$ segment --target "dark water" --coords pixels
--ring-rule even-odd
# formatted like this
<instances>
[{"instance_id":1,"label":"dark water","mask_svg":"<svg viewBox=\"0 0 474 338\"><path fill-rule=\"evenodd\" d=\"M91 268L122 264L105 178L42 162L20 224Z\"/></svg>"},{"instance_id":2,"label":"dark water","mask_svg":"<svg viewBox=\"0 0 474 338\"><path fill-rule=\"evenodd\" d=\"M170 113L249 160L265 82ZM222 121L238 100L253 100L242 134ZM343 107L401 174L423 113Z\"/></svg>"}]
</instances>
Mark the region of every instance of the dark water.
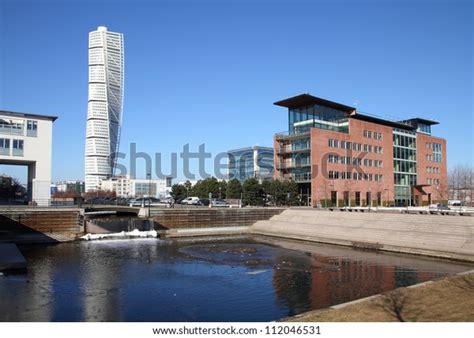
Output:
<instances>
[{"instance_id":1,"label":"dark water","mask_svg":"<svg viewBox=\"0 0 474 338\"><path fill-rule=\"evenodd\" d=\"M112 240L68 243L51 246L33 246L21 248L28 262L27 274L0 276L0 320L5 321L268 321L314 309L323 308L396 288L471 269L472 266L406 256L371 253L324 245L250 237L241 237L233 239L165 240L152 239Z\"/></svg>"}]
</instances>

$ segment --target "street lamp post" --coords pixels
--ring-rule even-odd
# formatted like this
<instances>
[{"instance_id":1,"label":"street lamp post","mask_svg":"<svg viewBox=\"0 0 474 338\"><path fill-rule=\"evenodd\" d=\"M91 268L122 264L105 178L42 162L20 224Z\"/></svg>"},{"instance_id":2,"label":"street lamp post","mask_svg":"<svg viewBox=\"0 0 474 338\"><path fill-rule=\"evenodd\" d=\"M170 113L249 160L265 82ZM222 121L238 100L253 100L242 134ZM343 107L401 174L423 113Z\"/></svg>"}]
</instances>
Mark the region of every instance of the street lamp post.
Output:
<instances>
[{"instance_id":1,"label":"street lamp post","mask_svg":"<svg viewBox=\"0 0 474 338\"><path fill-rule=\"evenodd\" d=\"M148 185L148 217L150 217L151 199L151 172L149 172L147 173Z\"/></svg>"},{"instance_id":2,"label":"street lamp post","mask_svg":"<svg viewBox=\"0 0 474 338\"><path fill-rule=\"evenodd\" d=\"M369 187L369 196L368 196L369 198L367 202L368 202L368 209L369 213L371 211L372 197L371 191L371 187Z\"/></svg>"},{"instance_id":3,"label":"street lamp post","mask_svg":"<svg viewBox=\"0 0 474 338\"><path fill-rule=\"evenodd\" d=\"M331 183L333 184L330 184L331 191L330 192L331 203L331 207L335 207L333 205L332 197L334 189L334 183ZM336 199L336 207L337 205L337 197ZM334 182L334 180L332 181ZM326 206L327 208L327 205Z\"/></svg>"}]
</instances>

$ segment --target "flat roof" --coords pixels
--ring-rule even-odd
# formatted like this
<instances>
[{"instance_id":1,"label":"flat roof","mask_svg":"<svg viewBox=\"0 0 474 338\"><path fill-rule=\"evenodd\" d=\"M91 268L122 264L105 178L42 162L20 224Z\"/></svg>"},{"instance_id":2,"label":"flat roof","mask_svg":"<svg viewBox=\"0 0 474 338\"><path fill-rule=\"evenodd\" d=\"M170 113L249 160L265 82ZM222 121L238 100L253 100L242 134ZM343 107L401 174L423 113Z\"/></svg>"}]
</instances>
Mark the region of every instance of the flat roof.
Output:
<instances>
[{"instance_id":1,"label":"flat roof","mask_svg":"<svg viewBox=\"0 0 474 338\"><path fill-rule=\"evenodd\" d=\"M332 101L327 100L307 94L303 94L295 96L275 102L274 101L274 105L285 107L290 108L288 109L303 107L312 105L316 104L327 107L336 109L348 113L353 113L356 109L356 108L345 105Z\"/></svg>"},{"instance_id":2,"label":"flat roof","mask_svg":"<svg viewBox=\"0 0 474 338\"><path fill-rule=\"evenodd\" d=\"M18 118L29 118L44 119L48 119L53 121L53 122L58 118L57 116L45 115L36 114L30 113L17 112L0 110L0 115L4 115L13 117Z\"/></svg>"},{"instance_id":3,"label":"flat roof","mask_svg":"<svg viewBox=\"0 0 474 338\"><path fill-rule=\"evenodd\" d=\"M274 149L272 147L258 146L253 146L249 147L245 147L236 149L228 150L227 153L231 153L235 152L246 151L261 150L272 151L273 153Z\"/></svg>"},{"instance_id":4,"label":"flat roof","mask_svg":"<svg viewBox=\"0 0 474 338\"><path fill-rule=\"evenodd\" d=\"M352 118L365 121L392 127L401 129L410 130L412 131L416 129L412 126L404 123L393 121L388 120L368 115L364 114L356 113L350 116L350 118Z\"/></svg>"},{"instance_id":5,"label":"flat roof","mask_svg":"<svg viewBox=\"0 0 474 338\"><path fill-rule=\"evenodd\" d=\"M423 119L425 118L421 118L415 117L417 118L413 118L405 120L399 121L401 123L409 123L414 122L417 124L419 123L427 125L436 125L440 123L438 122L433 120Z\"/></svg>"},{"instance_id":6,"label":"flat roof","mask_svg":"<svg viewBox=\"0 0 474 338\"><path fill-rule=\"evenodd\" d=\"M327 107L333 108L347 113L349 118L352 118L369 122L406 130L416 130L418 123L429 125L439 124L439 122L422 118L413 118L400 121L394 121L357 112L356 108L310 95L306 93L275 102L274 105L285 107L290 109L308 106L316 104Z\"/></svg>"}]
</instances>

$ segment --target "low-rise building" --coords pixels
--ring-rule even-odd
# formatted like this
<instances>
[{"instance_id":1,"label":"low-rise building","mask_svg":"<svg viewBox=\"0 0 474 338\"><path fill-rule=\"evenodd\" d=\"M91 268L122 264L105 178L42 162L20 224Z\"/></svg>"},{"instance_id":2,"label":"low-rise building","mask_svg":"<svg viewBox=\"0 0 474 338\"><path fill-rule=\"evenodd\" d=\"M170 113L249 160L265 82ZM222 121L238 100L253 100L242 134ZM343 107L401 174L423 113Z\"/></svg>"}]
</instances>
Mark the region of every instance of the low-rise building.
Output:
<instances>
[{"instance_id":1,"label":"low-rise building","mask_svg":"<svg viewBox=\"0 0 474 338\"><path fill-rule=\"evenodd\" d=\"M298 183L302 201L312 205L353 206L378 205L392 205L403 206L428 204L447 201L447 152L445 139L431 135L431 127L439 122L426 119L416 118L400 121L393 121L361 113L352 107L306 94L303 94L273 103L288 109L288 132L276 134L274 138L275 158L275 178L290 179Z\"/></svg>"},{"instance_id":2,"label":"low-rise building","mask_svg":"<svg viewBox=\"0 0 474 338\"><path fill-rule=\"evenodd\" d=\"M227 152L229 162L228 163L228 170L229 180L236 179L242 182L250 178L256 178L260 181L268 179L272 179L274 172L273 160L274 156L274 149L270 147L252 146L254 147L249 147L231 150Z\"/></svg>"},{"instance_id":3,"label":"low-rise building","mask_svg":"<svg viewBox=\"0 0 474 338\"><path fill-rule=\"evenodd\" d=\"M28 167L27 182L28 200L38 205L49 205L50 199L51 171L52 147L52 139L53 123L58 117L7 111L0 111L0 164L9 165L20 165Z\"/></svg>"},{"instance_id":4,"label":"low-rise building","mask_svg":"<svg viewBox=\"0 0 474 338\"><path fill-rule=\"evenodd\" d=\"M138 197L151 196L161 198L169 196L172 184L172 178L170 177L164 180L146 179L134 179L127 175L122 176L117 176L106 180L102 180L100 186L102 191L114 191L118 197Z\"/></svg>"},{"instance_id":5,"label":"low-rise building","mask_svg":"<svg viewBox=\"0 0 474 338\"><path fill-rule=\"evenodd\" d=\"M76 192L82 195L85 191L85 183L84 181L74 180L70 180L68 181L61 181L56 183L57 192Z\"/></svg>"}]
</instances>

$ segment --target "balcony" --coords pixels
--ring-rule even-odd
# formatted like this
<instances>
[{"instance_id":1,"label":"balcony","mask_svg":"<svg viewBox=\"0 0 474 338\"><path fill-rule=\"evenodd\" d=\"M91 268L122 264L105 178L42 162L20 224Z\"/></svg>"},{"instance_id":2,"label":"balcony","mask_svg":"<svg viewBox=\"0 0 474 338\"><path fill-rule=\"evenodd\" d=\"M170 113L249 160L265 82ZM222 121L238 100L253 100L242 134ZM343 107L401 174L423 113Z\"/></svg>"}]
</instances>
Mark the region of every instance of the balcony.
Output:
<instances>
[{"instance_id":1,"label":"balcony","mask_svg":"<svg viewBox=\"0 0 474 338\"><path fill-rule=\"evenodd\" d=\"M290 179L298 183L310 183L311 181L311 173L302 173L298 174L294 174L284 175L283 178L288 179Z\"/></svg>"},{"instance_id":2,"label":"balcony","mask_svg":"<svg viewBox=\"0 0 474 338\"><path fill-rule=\"evenodd\" d=\"M26 136L31 137L37 137L37 129L27 129L26 134Z\"/></svg>"},{"instance_id":3,"label":"balcony","mask_svg":"<svg viewBox=\"0 0 474 338\"><path fill-rule=\"evenodd\" d=\"M280 156L293 153L301 153L308 152L312 149L310 147L298 148L293 148L288 146L286 147L281 147L281 148L277 150L277 155L281 155Z\"/></svg>"},{"instance_id":4,"label":"balcony","mask_svg":"<svg viewBox=\"0 0 474 338\"><path fill-rule=\"evenodd\" d=\"M298 132L290 134L288 131L276 133L275 135L275 139L278 141L285 140L298 139L308 137L310 136L310 132L311 131L307 130L306 131L298 133Z\"/></svg>"},{"instance_id":5,"label":"balcony","mask_svg":"<svg viewBox=\"0 0 474 338\"><path fill-rule=\"evenodd\" d=\"M311 166L311 162L310 159L307 159L307 160L295 162L280 163L279 168L279 170L285 170L299 168L307 167Z\"/></svg>"},{"instance_id":6,"label":"balcony","mask_svg":"<svg viewBox=\"0 0 474 338\"><path fill-rule=\"evenodd\" d=\"M13 148L12 151L12 155L15 156L23 156L24 154L24 150L22 149Z\"/></svg>"},{"instance_id":7,"label":"balcony","mask_svg":"<svg viewBox=\"0 0 474 338\"><path fill-rule=\"evenodd\" d=\"M10 148L8 148L0 147L0 155L4 155L9 156L10 154Z\"/></svg>"},{"instance_id":8,"label":"balcony","mask_svg":"<svg viewBox=\"0 0 474 338\"><path fill-rule=\"evenodd\" d=\"M0 134L15 135L23 135L24 133L23 127L19 127L10 125L3 123L1 123L0 126Z\"/></svg>"}]
</instances>

